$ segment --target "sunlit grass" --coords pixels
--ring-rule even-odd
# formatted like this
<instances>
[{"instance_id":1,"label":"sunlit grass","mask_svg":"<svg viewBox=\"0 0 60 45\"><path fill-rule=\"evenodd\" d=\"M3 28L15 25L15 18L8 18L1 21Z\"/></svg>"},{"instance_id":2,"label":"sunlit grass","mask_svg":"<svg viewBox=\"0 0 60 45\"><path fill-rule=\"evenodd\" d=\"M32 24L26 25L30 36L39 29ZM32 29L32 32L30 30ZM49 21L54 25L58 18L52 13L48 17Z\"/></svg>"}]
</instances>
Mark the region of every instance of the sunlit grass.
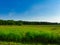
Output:
<instances>
[{"instance_id":1,"label":"sunlit grass","mask_svg":"<svg viewBox=\"0 0 60 45\"><path fill-rule=\"evenodd\" d=\"M41 43L39 42L44 43L60 43L60 26L58 25L24 25L26 26L23 25L21 26L0 26L0 41L7 41L20 42L34 42L32 43L36 42L39 43L37 42Z\"/></svg>"}]
</instances>

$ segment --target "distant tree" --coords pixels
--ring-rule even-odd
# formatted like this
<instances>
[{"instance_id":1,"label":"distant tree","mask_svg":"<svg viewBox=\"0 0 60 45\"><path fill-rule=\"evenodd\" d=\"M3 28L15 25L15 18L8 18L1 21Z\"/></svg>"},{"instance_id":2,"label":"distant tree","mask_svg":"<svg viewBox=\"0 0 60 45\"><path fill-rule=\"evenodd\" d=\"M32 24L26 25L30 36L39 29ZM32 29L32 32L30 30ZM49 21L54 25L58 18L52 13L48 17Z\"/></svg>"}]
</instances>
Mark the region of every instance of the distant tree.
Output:
<instances>
[{"instance_id":1,"label":"distant tree","mask_svg":"<svg viewBox=\"0 0 60 45\"><path fill-rule=\"evenodd\" d=\"M0 25L60 25L60 23L56 23L48 22L35 22L25 21L17 20L19 21L9 20L0 20Z\"/></svg>"}]
</instances>

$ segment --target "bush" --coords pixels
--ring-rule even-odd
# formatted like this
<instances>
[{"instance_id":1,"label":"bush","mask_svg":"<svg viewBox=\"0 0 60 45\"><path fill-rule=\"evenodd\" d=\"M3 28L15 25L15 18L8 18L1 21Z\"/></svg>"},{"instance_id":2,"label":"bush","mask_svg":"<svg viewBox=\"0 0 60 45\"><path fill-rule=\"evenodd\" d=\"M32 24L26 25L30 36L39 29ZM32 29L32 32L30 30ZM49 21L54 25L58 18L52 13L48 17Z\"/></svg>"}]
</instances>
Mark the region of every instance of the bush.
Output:
<instances>
[{"instance_id":1,"label":"bush","mask_svg":"<svg viewBox=\"0 0 60 45\"><path fill-rule=\"evenodd\" d=\"M50 34L51 33L39 32L38 33L32 32L27 32L25 36L26 41L29 42L27 41L31 42L35 42L48 43L60 43L60 36L57 35L52 33ZM54 35L55 35L55 36L54 37Z\"/></svg>"},{"instance_id":2,"label":"bush","mask_svg":"<svg viewBox=\"0 0 60 45\"><path fill-rule=\"evenodd\" d=\"M47 33L43 32L26 32L26 34L24 36L23 33L20 32L20 34L11 33L7 34L3 33L0 33L0 41L8 41L21 42L31 42L38 43L36 42L43 43L60 43L60 35L55 33L49 33L45 32Z\"/></svg>"},{"instance_id":3,"label":"bush","mask_svg":"<svg viewBox=\"0 0 60 45\"><path fill-rule=\"evenodd\" d=\"M0 41L6 41L7 39L7 34L3 33L0 33Z\"/></svg>"},{"instance_id":4,"label":"bush","mask_svg":"<svg viewBox=\"0 0 60 45\"><path fill-rule=\"evenodd\" d=\"M20 34L19 36L19 34L9 33L7 36L8 41L12 41L19 42L22 40L23 36L23 35Z\"/></svg>"}]
</instances>

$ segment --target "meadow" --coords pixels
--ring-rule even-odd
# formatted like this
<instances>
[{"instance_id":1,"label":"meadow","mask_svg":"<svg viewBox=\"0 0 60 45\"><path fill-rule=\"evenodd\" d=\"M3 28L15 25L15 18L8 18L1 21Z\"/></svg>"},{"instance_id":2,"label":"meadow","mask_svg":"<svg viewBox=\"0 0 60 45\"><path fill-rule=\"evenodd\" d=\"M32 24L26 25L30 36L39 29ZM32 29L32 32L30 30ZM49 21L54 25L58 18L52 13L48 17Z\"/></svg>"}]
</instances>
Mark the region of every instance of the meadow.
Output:
<instances>
[{"instance_id":1,"label":"meadow","mask_svg":"<svg viewBox=\"0 0 60 45\"><path fill-rule=\"evenodd\" d=\"M6 41L7 42L14 42L18 43L16 42L20 43L24 43L22 44L27 43L36 43L49 44L60 44L60 25L23 25L19 26L13 25L8 25L10 26L7 25L3 26L5 25L0 25L0 41L2 42Z\"/></svg>"}]
</instances>

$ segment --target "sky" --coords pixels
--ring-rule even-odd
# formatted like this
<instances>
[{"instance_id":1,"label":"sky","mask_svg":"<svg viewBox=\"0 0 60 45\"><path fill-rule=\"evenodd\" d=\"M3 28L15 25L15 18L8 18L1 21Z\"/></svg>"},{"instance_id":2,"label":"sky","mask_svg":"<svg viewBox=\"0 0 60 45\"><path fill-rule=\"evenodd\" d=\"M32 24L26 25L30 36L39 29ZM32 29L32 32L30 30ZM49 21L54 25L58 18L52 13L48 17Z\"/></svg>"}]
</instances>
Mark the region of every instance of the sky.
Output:
<instances>
[{"instance_id":1,"label":"sky","mask_svg":"<svg viewBox=\"0 0 60 45\"><path fill-rule=\"evenodd\" d=\"M60 0L0 0L0 19L7 20L18 20L31 21L41 21L54 22L59 22L60 24Z\"/></svg>"}]
</instances>

